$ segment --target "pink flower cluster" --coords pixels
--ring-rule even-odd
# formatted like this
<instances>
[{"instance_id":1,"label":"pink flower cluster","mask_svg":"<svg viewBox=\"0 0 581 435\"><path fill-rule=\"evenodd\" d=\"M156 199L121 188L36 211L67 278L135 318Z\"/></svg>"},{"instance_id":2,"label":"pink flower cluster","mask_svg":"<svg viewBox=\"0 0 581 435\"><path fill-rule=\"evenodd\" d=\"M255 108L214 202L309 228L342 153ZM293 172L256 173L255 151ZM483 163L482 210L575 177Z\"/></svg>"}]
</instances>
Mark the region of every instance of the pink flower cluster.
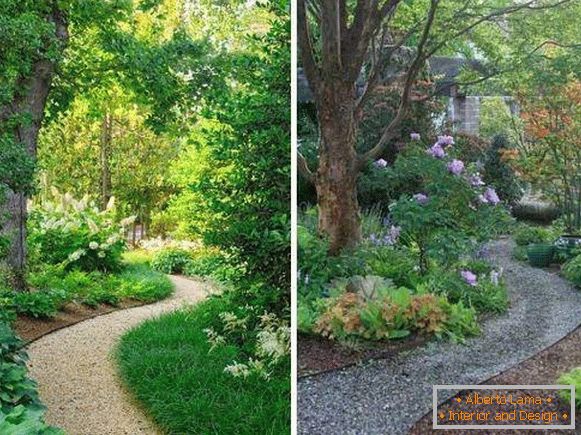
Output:
<instances>
[{"instance_id":1,"label":"pink flower cluster","mask_svg":"<svg viewBox=\"0 0 581 435\"><path fill-rule=\"evenodd\" d=\"M478 285L477 281L477 277L475 274L468 270L462 270L460 274L466 283L471 286L476 286Z\"/></svg>"},{"instance_id":2,"label":"pink flower cluster","mask_svg":"<svg viewBox=\"0 0 581 435\"><path fill-rule=\"evenodd\" d=\"M479 198L478 196L480 202L485 204L489 203L493 205L499 204L500 200L494 188L488 187L483 194L479 195Z\"/></svg>"}]
</instances>

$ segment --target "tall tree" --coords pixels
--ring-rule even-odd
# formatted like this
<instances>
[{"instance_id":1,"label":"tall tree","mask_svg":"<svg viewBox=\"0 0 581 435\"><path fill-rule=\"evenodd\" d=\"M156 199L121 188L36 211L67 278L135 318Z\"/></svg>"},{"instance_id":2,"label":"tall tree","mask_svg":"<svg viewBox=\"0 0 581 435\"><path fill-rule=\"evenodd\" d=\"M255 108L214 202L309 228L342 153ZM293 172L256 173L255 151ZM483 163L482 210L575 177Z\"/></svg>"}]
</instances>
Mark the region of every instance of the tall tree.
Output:
<instances>
[{"instance_id":1,"label":"tall tree","mask_svg":"<svg viewBox=\"0 0 581 435\"><path fill-rule=\"evenodd\" d=\"M20 147L33 159L36 155L38 134L43 120L45 106L56 66L56 60L66 45L68 38L67 20L63 11L58 7L57 2L41 1L23 1L7 0L0 7L0 16L2 20L0 40L0 82L2 82L0 96L0 135L8 148L9 144ZM0 212L8 216L2 228L2 233L11 241L7 261L13 272L13 284L16 289L25 289L24 273L26 256L26 214L27 198L26 191L15 191L11 189L7 192L5 201L0 206Z\"/></svg>"},{"instance_id":2,"label":"tall tree","mask_svg":"<svg viewBox=\"0 0 581 435\"><path fill-rule=\"evenodd\" d=\"M356 246L361 238L359 207L357 202L356 181L359 173L369 161L380 157L395 135L414 95L414 86L419 73L432 55L443 52L480 26L493 24L501 27L508 14L533 12L568 4L572 0L531 0L520 2L498 0L487 2L464 0L437 0L404 2L400 0L358 0L354 3L343 0L298 0L298 39L302 65L312 91L317 109L320 135L318 166L313 172L299 153L299 169L304 177L315 185L318 198L320 232L330 238L330 253L339 253L342 249ZM365 152L358 154L355 147L363 107L380 83L396 86L400 89L400 99L395 116L383 130L378 141ZM406 50L411 54L406 62L397 61Z\"/></svg>"}]
</instances>

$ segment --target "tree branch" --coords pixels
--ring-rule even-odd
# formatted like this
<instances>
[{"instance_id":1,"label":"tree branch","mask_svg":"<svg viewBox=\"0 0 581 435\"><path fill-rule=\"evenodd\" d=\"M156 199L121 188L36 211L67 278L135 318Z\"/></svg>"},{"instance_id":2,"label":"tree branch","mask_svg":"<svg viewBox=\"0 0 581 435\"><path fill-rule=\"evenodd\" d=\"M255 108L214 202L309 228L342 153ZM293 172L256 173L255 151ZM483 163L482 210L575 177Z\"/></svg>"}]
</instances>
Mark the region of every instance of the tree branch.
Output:
<instances>
[{"instance_id":1,"label":"tree branch","mask_svg":"<svg viewBox=\"0 0 581 435\"><path fill-rule=\"evenodd\" d=\"M396 133L395 129L402 120L409 105L411 89L421 65L425 62L426 58L424 51L434 21L439 0L431 0L431 4L421 38L418 44L415 58L407 72L401 99L396 115L394 118L384 130L379 140L376 145L364 154L359 156L358 163L359 167L363 167L369 160L373 160L380 156L385 151L388 141L392 139Z\"/></svg>"},{"instance_id":2,"label":"tree branch","mask_svg":"<svg viewBox=\"0 0 581 435\"><path fill-rule=\"evenodd\" d=\"M315 56L310 35L308 19L305 7L306 0L297 0L297 36L302 62L306 77L312 90L316 100L320 93L321 85L321 78L319 69L315 61Z\"/></svg>"},{"instance_id":3,"label":"tree branch","mask_svg":"<svg viewBox=\"0 0 581 435\"><path fill-rule=\"evenodd\" d=\"M305 158L301 153L297 151L297 168L300 175L306 180L310 183L314 185L316 180L315 174L309 169L307 160Z\"/></svg>"}]
</instances>

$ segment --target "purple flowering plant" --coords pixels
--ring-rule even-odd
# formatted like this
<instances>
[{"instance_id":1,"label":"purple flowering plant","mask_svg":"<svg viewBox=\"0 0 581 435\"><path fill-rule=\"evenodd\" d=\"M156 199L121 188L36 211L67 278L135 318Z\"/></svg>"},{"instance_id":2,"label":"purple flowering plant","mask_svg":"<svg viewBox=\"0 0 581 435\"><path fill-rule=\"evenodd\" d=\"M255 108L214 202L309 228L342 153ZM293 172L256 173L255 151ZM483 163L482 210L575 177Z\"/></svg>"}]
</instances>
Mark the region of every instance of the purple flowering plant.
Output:
<instances>
[{"instance_id":1,"label":"purple flowering plant","mask_svg":"<svg viewBox=\"0 0 581 435\"><path fill-rule=\"evenodd\" d=\"M440 136L437 142L428 148L420 142L413 142L400 153L391 168L394 177L402 179L402 183L410 188L390 207L391 217L395 225L400 226L403 237L417 253L418 266L421 273L426 273L432 264L452 264L464 253L472 249L475 242L486 240L493 236L500 223L506 221L506 210L500 206L501 200L493 188L484 184L480 175L476 164L460 160L454 147L454 139L450 136Z\"/></svg>"}]
</instances>

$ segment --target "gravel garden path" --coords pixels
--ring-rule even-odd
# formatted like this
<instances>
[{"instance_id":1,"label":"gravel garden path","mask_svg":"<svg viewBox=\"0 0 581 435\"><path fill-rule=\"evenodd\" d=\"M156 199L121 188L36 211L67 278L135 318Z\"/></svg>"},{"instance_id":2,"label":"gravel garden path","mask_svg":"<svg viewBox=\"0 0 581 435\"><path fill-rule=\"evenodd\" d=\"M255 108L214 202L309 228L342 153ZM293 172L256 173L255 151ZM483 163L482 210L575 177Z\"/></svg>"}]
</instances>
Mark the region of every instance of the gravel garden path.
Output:
<instances>
[{"instance_id":1,"label":"gravel garden path","mask_svg":"<svg viewBox=\"0 0 581 435\"><path fill-rule=\"evenodd\" d=\"M511 304L507 313L489 318L482 324L482 334L461 345L445 341L435 342L388 359L373 361L349 368L300 379L298 387L298 421L300 434L406 434L414 423L432 408L432 384L478 384L535 354L562 338L581 324L581 292L554 273L529 267L511 258L513 243L509 240L498 240L488 246L488 255L491 261L504 268ZM446 398L440 392L440 401Z\"/></svg>"},{"instance_id":2,"label":"gravel garden path","mask_svg":"<svg viewBox=\"0 0 581 435\"><path fill-rule=\"evenodd\" d=\"M175 291L169 298L153 304L115 312L88 320L50 334L32 343L28 348L30 359L29 366L31 377L38 382L41 399L48 408L46 419L48 423L61 427L69 435L155 435L159 433L153 424L140 410L123 387L116 373L116 365L112 355L119 338L128 330L145 320L201 300L208 294L210 289L207 284L172 275Z\"/></svg>"}]
</instances>

